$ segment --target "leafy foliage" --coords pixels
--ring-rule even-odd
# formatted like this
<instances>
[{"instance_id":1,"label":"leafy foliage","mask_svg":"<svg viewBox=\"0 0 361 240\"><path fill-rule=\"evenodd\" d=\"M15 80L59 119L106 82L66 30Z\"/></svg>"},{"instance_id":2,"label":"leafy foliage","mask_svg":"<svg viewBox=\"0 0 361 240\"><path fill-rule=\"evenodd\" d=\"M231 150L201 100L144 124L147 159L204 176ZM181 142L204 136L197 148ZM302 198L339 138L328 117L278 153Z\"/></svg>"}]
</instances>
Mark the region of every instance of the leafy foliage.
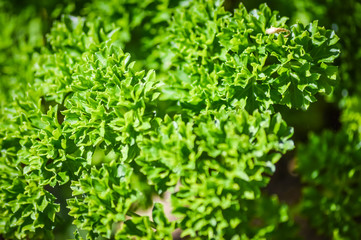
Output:
<instances>
[{"instance_id":1,"label":"leafy foliage","mask_svg":"<svg viewBox=\"0 0 361 240\"><path fill-rule=\"evenodd\" d=\"M339 98L348 94L350 95L357 94L361 91L358 83L361 76L361 69L358 67L361 61L361 54L360 50L361 45L361 41L359 37L359 33L361 29L361 4L358 0L343 1L339 0L335 1L316 0L318 1L305 1L297 7L297 11L302 14L309 17L307 18L317 17L323 25L331 27L335 30L338 35L342 37L339 44L342 49L342 53L336 63L340 66L340 74L341 78L340 85L338 88L336 97Z\"/></svg>"},{"instance_id":2,"label":"leafy foliage","mask_svg":"<svg viewBox=\"0 0 361 240\"><path fill-rule=\"evenodd\" d=\"M281 18L264 4L249 13L242 4L233 14L224 10L222 1L109 1L94 0L81 9L73 7L52 9L55 18L62 12L79 13L83 16L64 14L53 22L45 43L19 41L19 45L29 44L27 51L14 47L0 56L10 56L9 66L19 63L24 70L8 73L1 67L1 81L14 77L14 82L1 89L1 99L7 102L1 105L0 127L0 234L9 239L37 238L49 239L60 222L61 201L52 193L62 186L70 185L72 195L65 203L76 229L75 237L81 239L84 230L88 239L106 238L125 239L170 239L177 228L181 229L182 236L197 239L252 239L292 237L293 227L286 207L274 197L264 196L261 192L275 171L275 165L282 155L293 148L292 131L272 106L276 104L306 109L318 93L330 93L336 80L337 68L331 64L339 53L335 45L339 38L333 32L322 28L315 22L305 27L301 24L286 27L286 18ZM153 203L153 196L161 196L171 193L172 213L177 219L170 220L162 203ZM265 33L269 27L281 27L290 30L290 35ZM5 97L6 88L16 89L18 83L24 90ZM6 36L10 44L17 29L11 26ZM145 207L152 207L151 217L138 213ZM18 63L17 52L28 56ZM129 61L132 51L139 63ZM23 14L18 21L26 23L27 15ZM278 228L284 231L283 237L276 233Z\"/></svg>"},{"instance_id":3,"label":"leafy foliage","mask_svg":"<svg viewBox=\"0 0 361 240\"><path fill-rule=\"evenodd\" d=\"M318 19L321 25L334 30L338 36L342 36L337 47L341 49L340 59L339 57L336 62L340 69L339 71L340 79L338 86L335 90L333 97L334 100L338 100L349 95L359 94L360 90L359 80L361 77L361 71L359 67L361 59L360 49L361 43L359 36L361 29L361 5L360 1L356 0L343 1L341 0L330 1L326 0L312 0L298 1L270 0L266 2L273 8L281 11L279 12L283 15L289 16L292 23L303 22L301 23L307 24L313 21L313 19ZM258 0L252 1L244 0L244 3L249 9L254 7L264 1Z\"/></svg>"},{"instance_id":4,"label":"leafy foliage","mask_svg":"<svg viewBox=\"0 0 361 240\"><path fill-rule=\"evenodd\" d=\"M269 154L269 151L274 150L284 152L293 147L292 142L286 141L290 133L285 124L275 118L271 119L265 116L265 120L256 112L254 116L240 115L235 115L231 112L227 114L222 111L213 117L200 115L195 121L198 126L194 129L195 137L180 134L181 138L187 140L188 144L198 151L191 152L185 147L178 147L183 141L175 140L178 148L174 149L168 146L168 141L163 141L167 146L167 150L162 148L162 154L154 159L155 165L173 163L161 155L169 156L174 160L176 155L182 157L177 161L178 165L182 158L189 160L180 172L181 188L173 197L174 213L182 218L180 225L183 230L182 235L191 237L202 236L210 238L219 236L238 239L247 235L242 233L247 232L247 225L250 218L247 214L248 201L260 198L260 188L266 185L268 179L262 175L265 173L272 174L274 163L279 160L280 154ZM169 168L179 171L177 166L170 165ZM190 140L196 140L196 146L193 147ZM176 139L172 133L168 139ZM152 151L151 156L158 156ZM168 182L161 180L162 184ZM182 126L177 124L181 130Z\"/></svg>"},{"instance_id":5,"label":"leafy foliage","mask_svg":"<svg viewBox=\"0 0 361 240\"><path fill-rule=\"evenodd\" d=\"M309 144L298 146L298 172L302 175L302 180L306 185L303 190L303 198L300 204L304 215L308 216L313 226L317 228L320 233L330 236L334 239L356 239L360 237L361 233L358 229L361 214L361 210L356 203L361 200L359 181L360 183L360 139L360 98L355 96L344 99L341 119L343 126L338 132L325 131L319 136L314 134L310 136Z\"/></svg>"},{"instance_id":6,"label":"leafy foliage","mask_svg":"<svg viewBox=\"0 0 361 240\"><path fill-rule=\"evenodd\" d=\"M303 198L302 205L304 214L311 217L311 224L317 228L319 232L327 235L331 235L333 239L355 239L360 238L361 233L358 227L361 214L361 210L357 202L361 200L360 189L360 165L359 161L361 152L360 147L360 138L358 133L348 134L343 131L336 133L326 131L321 136L311 135L309 144L305 146L300 146L298 152L298 170L301 174L303 182L307 184L303 191Z\"/></svg>"},{"instance_id":7,"label":"leafy foliage","mask_svg":"<svg viewBox=\"0 0 361 240\"><path fill-rule=\"evenodd\" d=\"M340 57L335 61L339 67L340 83L335 89L333 100L341 100L337 103L341 108L341 129L336 132L330 131L324 131L318 136L314 134L310 137L309 142L298 149L297 163L299 167L300 176L305 186L303 191L304 197L300 202L303 213L317 230L319 232L334 239L358 239L361 233L356 226L360 225L359 212L356 206L359 201L359 190L357 184L358 178L359 160L360 106L360 91L359 84L361 73L359 66L361 56L359 51L361 42L359 38L361 13L360 9L361 5L359 1L343 1L339 0L333 1L314 0L310 1L287 1L287 7L279 1L267 1L270 5L291 17L292 22L300 21L307 23L317 18L320 24L333 29L340 38L338 45L341 49Z\"/></svg>"},{"instance_id":8,"label":"leafy foliage","mask_svg":"<svg viewBox=\"0 0 361 240\"><path fill-rule=\"evenodd\" d=\"M296 24L290 28L290 36L266 34L266 29L272 27L279 27L288 28L285 24L287 18L280 18L265 5L261 6L259 10L255 10L248 13L242 4L232 17L230 13L224 11L219 2L210 1L205 3L201 2L190 5L175 14L175 20L170 25L169 44L162 48L166 50L164 54L166 69L174 70L167 84L183 94L181 102L197 105L203 105L206 109L225 104L232 107L241 106L251 112L256 109L269 109L274 104L281 104L297 108L306 108L317 99L313 96L318 92L330 93L336 79L337 68L329 64L337 57L339 52L335 45L339 38L331 31L320 28L316 21L306 27L301 24ZM178 95L169 90L169 98Z\"/></svg>"},{"instance_id":9,"label":"leafy foliage","mask_svg":"<svg viewBox=\"0 0 361 240\"><path fill-rule=\"evenodd\" d=\"M344 99L343 104L343 111L341 116L340 119L346 127L347 131L349 131L351 134L355 132L361 133L361 127L360 129L361 123L361 100L359 96L353 96L348 98Z\"/></svg>"},{"instance_id":10,"label":"leafy foliage","mask_svg":"<svg viewBox=\"0 0 361 240\"><path fill-rule=\"evenodd\" d=\"M137 68L144 69L151 69L158 68L160 63L160 54L157 46L164 41L165 34L167 35L166 29L174 11L181 1L177 0L147 0L143 1L133 0L114 0L108 1L98 0L94 0L84 8L83 13L90 20L96 19L101 16L104 23L104 29L108 30L117 28L121 30L118 40L121 47L127 51L132 53L133 59L136 59Z\"/></svg>"},{"instance_id":11,"label":"leafy foliage","mask_svg":"<svg viewBox=\"0 0 361 240\"><path fill-rule=\"evenodd\" d=\"M12 14L8 12L10 7L7 4L0 2L0 33L1 37L0 50L0 73L1 77L0 82L0 97L2 105L11 101L13 97L18 95L23 91L27 83L33 81L31 68L32 62L32 57L31 57L42 44L42 30L41 19L36 14L35 10L31 7L25 8L17 18L14 18Z\"/></svg>"}]
</instances>

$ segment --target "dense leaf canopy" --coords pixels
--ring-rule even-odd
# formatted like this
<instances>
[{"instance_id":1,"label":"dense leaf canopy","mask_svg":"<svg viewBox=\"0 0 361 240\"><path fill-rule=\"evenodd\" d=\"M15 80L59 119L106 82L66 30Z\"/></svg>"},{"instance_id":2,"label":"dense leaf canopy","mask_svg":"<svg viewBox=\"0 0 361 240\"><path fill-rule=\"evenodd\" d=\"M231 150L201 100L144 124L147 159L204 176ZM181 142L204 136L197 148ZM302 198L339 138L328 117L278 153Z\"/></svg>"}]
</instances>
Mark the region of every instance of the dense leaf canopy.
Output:
<instances>
[{"instance_id":1,"label":"dense leaf canopy","mask_svg":"<svg viewBox=\"0 0 361 240\"><path fill-rule=\"evenodd\" d=\"M267 186L281 156L295 147L292 140L293 128L288 126L277 109L283 107L306 110L319 94L331 94L338 81L337 68L333 63L339 54L338 38L334 31L320 27L317 21L304 25L300 23L289 25L286 18L264 4L249 12L242 3L233 12L225 10L223 1L202 0L192 1L147 0L143 1L113 0L109 1L94 0L58 3L51 1L45 5L30 3L21 11L6 1L0 1L0 101L0 235L7 239L51 239L58 228L69 218L73 225L75 238L103 239L171 239L176 229L181 229L181 236L196 239L281 239L294 237L294 227L287 206L280 203L276 197L263 195L261 190ZM337 163L338 155L332 155L315 136L300 156L299 172L305 175L313 168L312 180L306 177L301 180L326 188L327 180L312 181L322 172L323 163L315 152L321 147L323 157L330 153ZM357 99L344 101L347 109L342 119L349 127L341 133L349 136L358 131ZM349 150L347 142L338 149L356 158L359 151L352 141L360 141L349 137L353 147ZM333 139L330 133L323 135L327 144L342 143L343 135ZM171 209L153 199L170 194ZM305 187L305 203L318 194ZM340 221L327 226L325 232L339 228ZM338 208L334 203L322 198L331 208ZM142 214L142 210L151 207L151 215ZM284 32L270 33L271 28L280 28ZM58 196L65 189L70 197ZM351 219L346 225L353 229L355 225ZM338 234L349 234L348 230L340 229ZM321 215L317 225L324 227ZM315 204L304 211L314 211ZM355 170L350 170L349 175L356 176ZM340 200L340 204L347 204L349 200ZM351 210L358 217L357 208ZM360 196L349 194L355 200ZM340 168L349 166L342 162ZM173 218L166 212L172 211ZM358 233L349 236L359 237ZM328 216L327 210L321 209Z\"/></svg>"}]
</instances>

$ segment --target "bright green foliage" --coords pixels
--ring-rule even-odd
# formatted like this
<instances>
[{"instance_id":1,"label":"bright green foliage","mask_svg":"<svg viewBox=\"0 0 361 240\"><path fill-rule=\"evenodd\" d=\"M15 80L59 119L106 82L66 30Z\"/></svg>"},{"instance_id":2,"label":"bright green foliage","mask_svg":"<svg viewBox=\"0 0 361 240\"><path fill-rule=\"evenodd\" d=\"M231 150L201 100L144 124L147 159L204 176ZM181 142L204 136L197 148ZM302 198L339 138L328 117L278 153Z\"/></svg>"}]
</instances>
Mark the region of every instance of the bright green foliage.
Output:
<instances>
[{"instance_id":1,"label":"bright green foliage","mask_svg":"<svg viewBox=\"0 0 361 240\"><path fill-rule=\"evenodd\" d=\"M331 65L339 52L334 46L338 39L333 32L319 27L315 22L306 27L299 24L291 27L285 26L286 18L280 18L265 5L248 13L242 4L233 14L223 10L222 1L185 1L179 4L168 1L106 1L94 0L79 10L84 16L64 15L53 23L44 45L33 55L33 48L22 53L30 56L19 64L27 70L10 73L16 77L15 82L27 87L25 92L16 95L13 101L1 105L0 126L0 234L8 239L36 238L50 239L54 228L59 225L60 200L53 193L61 186L70 185L72 195L66 202L73 223L77 229L76 238L80 238L85 230L89 239L105 238L126 239L171 239L174 230L179 227L183 235L195 239L242 239L283 238L275 229L280 228L292 235L291 221L286 207L273 198L264 197L261 192L275 171L275 164L285 152L293 148L292 131L273 108L273 104L287 105L291 108L307 108L310 102L314 102L316 93L330 93L335 82L337 68ZM171 222L162 203L152 203L152 195L161 196L171 193L172 210L177 219ZM290 35L264 33L270 26L290 29ZM152 206L152 217L137 214L140 209ZM132 50L140 62L137 66L129 60ZM1 81L9 76L1 72ZM20 80L25 71L28 80Z\"/></svg>"},{"instance_id":2,"label":"bright green foliage","mask_svg":"<svg viewBox=\"0 0 361 240\"><path fill-rule=\"evenodd\" d=\"M321 136L311 135L309 144L305 146L299 146L298 151L298 171L302 177L302 181L307 185L303 190L303 199L301 204L304 214L310 217L311 224L321 233L332 236L333 239L360 239L361 233L359 226L359 219L361 215L361 208L359 203L361 202L361 170L360 166L361 152L360 138L358 133L348 134L343 131L336 133L326 131Z\"/></svg>"},{"instance_id":3,"label":"bright green foliage","mask_svg":"<svg viewBox=\"0 0 361 240\"><path fill-rule=\"evenodd\" d=\"M33 102L21 102L19 101L16 108L10 110L5 113L7 117L2 123L0 146L2 150L0 164L1 168L0 175L0 197L1 201L0 210L0 231L5 237L21 239L28 237L35 239L40 239L47 238L52 235L49 231L53 228L56 217L55 213L59 211L59 205L55 203L55 197L43 187L47 185L52 185L57 179L61 180L63 175L60 171L57 173L53 166L52 160L58 152L57 145L58 141L57 136L51 136L50 130L54 129L54 111L49 110L49 116L41 114L39 109L40 105L40 100L37 104Z\"/></svg>"},{"instance_id":4,"label":"bright green foliage","mask_svg":"<svg viewBox=\"0 0 361 240\"><path fill-rule=\"evenodd\" d=\"M49 21L51 17L55 17L61 13L74 11L74 6L72 3L65 6L68 1L64 1L63 5L51 0L46 1L46 3L31 3L31 1L22 2L1 0L0 3L0 34L1 38L0 45L0 99L2 105L13 100L13 98L23 96L26 90L33 81L34 77L34 69L31 67L35 64L35 59L39 52L41 47L45 44L45 37L44 32L50 25Z\"/></svg>"},{"instance_id":5,"label":"bright green foliage","mask_svg":"<svg viewBox=\"0 0 361 240\"><path fill-rule=\"evenodd\" d=\"M9 101L10 102L14 96L19 96L26 86L28 82L32 82L33 76L31 67L32 63L32 58L33 52L43 44L41 19L35 14L35 10L31 7L25 8L17 18L13 18L13 14L9 13L9 8L6 3L0 2L0 34L1 38L0 43L0 100L2 105Z\"/></svg>"},{"instance_id":6,"label":"bright green foliage","mask_svg":"<svg viewBox=\"0 0 361 240\"><path fill-rule=\"evenodd\" d=\"M279 10L281 14L290 17L291 24L301 22L306 25L315 19L319 19L319 24L328 28L332 28L340 38L338 46L341 50L341 56L335 61L339 68L340 79L339 84L333 95L333 100L338 100L347 95L359 94L361 90L359 82L361 78L361 71L360 67L361 61L361 41L360 37L361 25L361 2L358 0L308 0L267 0L267 3L271 8ZM241 0L249 9L258 6L264 0Z\"/></svg>"},{"instance_id":7,"label":"bright green foliage","mask_svg":"<svg viewBox=\"0 0 361 240\"><path fill-rule=\"evenodd\" d=\"M53 32L63 26L66 30L68 41L63 41L60 34L58 41L50 39L53 53L44 53L40 58L37 70L35 86L38 91L32 91L26 99L19 99L13 108L6 109L4 114L6 118L1 131L2 138L2 145L5 150L2 159L10 166L17 166L16 172L11 172L4 168L1 176L4 182L1 186L2 191L8 192L11 185L11 176L22 176L25 182L37 185L44 191L44 186L49 185L53 187L78 178L82 166L91 165L93 153L98 149L104 149L108 152L123 152L126 146L131 145L129 154L124 159L134 157L136 133L147 130L150 126L147 120L153 117L152 101L156 99L159 94L154 92L154 71L149 72L146 76L144 72L134 72L129 62L130 54L125 54L112 42L104 42L100 47L94 46L97 42L96 35L91 37L83 36L84 44L91 42L94 52L88 44L88 52L80 58L81 50L85 49L85 45L79 46L80 41L71 41L73 27L82 30L83 22L79 19L73 19L67 18L54 28ZM4 223L10 224L10 217L20 225L19 231L13 228L1 230L4 232L19 232L17 237L24 236L47 223L45 229L50 230L54 225L54 216L50 215L52 221L40 218L39 223L31 228L21 225L28 215L16 214L12 215L9 209L11 202L1 207L6 216ZM49 214L59 210L58 205L48 205L58 210L47 210ZM40 192L33 197L42 204ZM22 206L21 199L16 202L16 206ZM72 69L67 68L67 62L72 64ZM34 210L30 209L29 214L38 212ZM65 96L67 97L64 105L57 105L65 101ZM75 43L79 48L72 48ZM16 211L24 212L22 208ZM66 56L65 51L70 54ZM24 205L30 201L26 200ZM141 100L146 99L147 103Z\"/></svg>"},{"instance_id":8,"label":"bright green foliage","mask_svg":"<svg viewBox=\"0 0 361 240\"><path fill-rule=\"evenodd\" d=\"M343 52L337 62L340 67L340 78L341 76L340 86L336 92L336 97L340 98L341 96L345 97L345 89L350 95L359 94L361 90L359 82L361 78L361 71L360 67L361 59L361 41L360 37L361 25L361 2L357 0L350 0L346 1L340 0L331 1L323 0L314 0L310 1L295 1L296 11L300 14L305 16L309 19L315 18L319 19L321 24L325 26L332 27L338 35L342 37L339 44ZM296 19L299 16L295 15Z\"/></svg>"},{"instance_id":9,"label":"bright green foliage","mask_svg":"<svg viewBox=\"0 0 361 240\"><path fill-rule=\"evenodd\" d=\"M55 197L47 191L41 186L39 187L35 181L28 181L22 177L22 173L6 166L1 166L9 172L6 176L2 176L2 178L7 177L10 181L1 180L2 189L6 189L0 195L4 204L1 210L0 230L6 238L11 238L23 239L27 237L34 239L44 239L51 237L51 233L47 231L52 230L56 215L59 210L59 205L55 203Z\"/></svg>"},{"instance_id":10,"label":"bright green foliage","mask_svg":"<svg viewBox=\"0 0 361 240\"><path fill-rule=\"evenodd\" d=\"M340 100L339 104L342 111L340 119L342 126L340 131L336 132L327 131L318 136L312 135L310 143L298 151L298 157L297 162L300 167L300 175L305 184L305 203L301 199L300 204L304 210L304 214L317 230L334 239L360 239L360 211L358 207L360 203L359 171L360 165L360 139L361 109L360 105L361 55L361 41L360 37L361 25L361 2L357 0L351 0L347 1L339 0L330 1L326 0L311 0L297 1L270 0L266 2L275 9L279 9L281 13L290 16L292 23L301 21L306 24L317 18L320 24L333 29L340 38L338 46L341 50L340 58L335 61L339 68L340 82L333 95L333 100ZM247 6L258 4L257 1L248 1Z\"/></svg>"},{"instance_id":11,"label":"bright green foliage","mask_svg":"<svg viewBox=\"0 0 361 240\"><path fill-rule=\"evenodd\" d=\"M247 233L249 226L249 221L257 216L248 213L248 208L254 208L253 201L260 198L260 187L265 186L269 180L261 175L265 173L271 174L274 170L274 164L281 155L277 153L267 153L271 150L283 152L293 147L292 141L288 140L291 131L280 121L279 117L261 116L257 113L253 116L223 111L219 113L202 115L193 122L185 124L179 117L173 121L168 117L152 138L140 142L140 155L135 160L149 180L151 185L155 185L157 192L163 192L180 181L181 185L180 191L174 194L172 201L174 212L181 219L179 223L184 236L213 237L219 236L240 238L253 235ZM144 236L160 239L171 235L175 228L174 221L172 225L163 217L151 223L148 217L142 217L131 214L131 204L135 204L141 194L131 182L132 174L129 165L116 165L113 161L108 168L104 164L99 171L92 167L90 176L84 171L78 182L73 182L73 195L83 194L84 198L69 200L70 214L75 217L74 223L81 228L103 236L110 237L114 223L124 221L127 215L132 216L115 236L117 238L134 235L139 237ZM268 233L266 229L256 233L262 235ZM157 231L153 231L149 227L154 227ZM270 224L265 227L270 229Z\"/></svg>"},{"instance_id":12,"label":"bright green foliage","mask_svg":"<svg viewBox=\"0 0 361 240\"><path fill-rule=\"evenodd\" d=\"M78 182L73 182L72 186L73 194L77 197L68 201L69 207L71 209L69 214L75 218L74 223L81 229L89 231L89 237L102 236L108 238L115 233L115 239L127 239L131 237L148 237L148 239L171 239L171 234L174 229L175 223L170 224L164 215L162 204L156 204L153 210L153 222L150 221L149 217L140 216L132 212L132 206L140 198L142 193L134 187L132 174L134 174L131 167L126 164L117 164L113 161L108 165L103 165L98 171L94 166L89 173L84 171ZM130 220L127 216L131 216Z\"/></svg>"},{"instance_id":13,"label":"bright green foliage","mask_svg":"<svg viewBox=\"0 0 361 240\"><path fill-rule=\"evenodd\" d=\"M166 29L174 11L175 7L179 4L180 0L146 0L142 1L136 0L112 0L108 1L98 0L94 0L84 8L83 12L89 20L98 19L100 15L104 23L105 30L117 28L121 29L120 35L118 39L122 48L128 52L131 52L134 60L136 60L139 68L146 69L159 68L160 60L158 45L164 41L164 38L167 34Z\"/></svg>"},{"instance_id":14,"label":"bright green foliage","mask_svg":"<svg viewBox=\"0 0 361 240\"><path fill-rule=\"evenodd\" d=\"M343 106L343 112L341 116L341 121L347 126L347 130L351 132L357 132L361 133L361 98L358 96L355 96L344 99Z\"/></svg>"},{"instance_id":15,"label":"bright green foliage","mask_svg":"<svg viewBox=\"0 0 361 240\"><path fill-rule=\"evenodd\" d=\"M281 104L297 108L306 108L317 99L313 96L318 92L330 93L336 79L337 68L329 64L340 54L335 45L338 39L334 32L320 28L316 21L305 27L301 24L296 24L290 28L284 24L288 18L280 18L265 5L261 5L260 10L255 10L248 13L242 4L232 17L230 13L225 12L218 1L201 1L197 3L192 3L175 13L174 21L170 25L169 43L164 48L164 67L171 70L172 78L166 80L171 89L167 89L167 98L177 97L181 93L181 103L196 105L201 105L207 109L225 105L233 107L238 106L244 107L251 112L256 109L272 109L271 104ZM288 37L281 34L277 35L268 35L264 32L271 27L278 27L289 28L291 32ZM173 92L175 87L177 95Z\"/></svg>"},{"instance_id":16,"label":"bright green foliage","mask_svg":"<svg viewBox=\"0 0 361 240\"><path fill-rule=\"evenodd\" d=\"M155 137L145 142L144 156L140 155L142 170L159 189L174 185L180 180L181 186L179 192L173 195L172 203L175 215L181 217L180 226L183 230L182 236L217 238L221 236L227 239L239 239L246 236L248 222L251 216L247 216L249 202L260 197L260 188L267 184L268 178L263 176L264 173L272 174L275 163L281 155L274 152L269 154L271 150L284 152L293 147L293 143L289 141L290 131L277 115L271 119L268 114L262 115L256 113L252 116L224 110L217 113L211 113L201 114L192 121L186 124L176 118L173 122L166 120L170 124L161 128Z\"/></svg>"}]
</instances>

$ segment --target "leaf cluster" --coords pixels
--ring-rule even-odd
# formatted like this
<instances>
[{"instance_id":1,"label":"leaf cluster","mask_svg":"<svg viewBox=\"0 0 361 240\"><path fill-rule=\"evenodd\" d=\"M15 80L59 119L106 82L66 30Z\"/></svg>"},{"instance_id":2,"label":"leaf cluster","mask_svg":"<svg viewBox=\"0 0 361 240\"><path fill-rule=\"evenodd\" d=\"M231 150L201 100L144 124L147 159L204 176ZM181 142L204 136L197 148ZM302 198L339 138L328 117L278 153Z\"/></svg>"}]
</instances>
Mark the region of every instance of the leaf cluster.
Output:
<instances>
[{"instance_id":1,"label":"leaf cluster","mask_svg":"<svg viewBox=\"0 0 361 240\"><path fill-rule=\"evenodd\" d=\"M315 22L305 27L301 24L287 27L285 18L280 18L265 5L249 13L242 4L233 14L224 10L222 1L184 1L175 3L168 1L105 1L94 0L79 11L82 16L64 14L54 22L44 44L34 53L35 43L26 53L28 58L19 63L26 70L13 73L16 84L23 84L25 89L1 106L0 137L0 234L9 239L37 238L49 239L60 222L61 201L52 193L62 186L70 186L72 196L65 203L76 229L75 237L80 239L84 230L88 239L106 238L125 239L171 239L176 228L181 228L183 237L198 239L246 239L277 238L277 228L291 230L287 209L274 198L264 197L261 192L274 172L276 163L285 152L293 148L292 131L273 108L275 104L306 109L318 93L330 93L336 80L336 68L331 64L339 53L335 45L338 39L332 31L322 28ZM164 204L152 202L153 196L161 196L171 193L171 210L176 219L172 220L166 213ZM269 35L264 32L272 26L290 29L291 35ZM138 213L141 209L152 206L151 216ZM130 62L132 49L139 63ZM10 75L1 70L1 79L7 79ZM20 79L24 73L30 79L24 82ZM14 49L8 50L15 62ZM267 211L274 213L261 220Z\"/></svg>"},{"instance_id":2,"label":"leaf cluster","mask_svg":"<svg viewBox=\"0 0 361 240\"><path fill-rule=\"evenodd\" d=\"M174 20L170 25L167 45L163 47L164 68L169 70L171 77L166 80L167 85L181 93L181 104L201 105L205 109L216 108L223 105L244 108L251 113L254 109L273 110L273 104L286 105L291 108L300 108L307 109L310 103L316 101L315 94L319 92L329 94L336 82L337 68L330 64L340 54L335 45L339 38L333 32L319 27L317 21L305 27L300 23L289 27L285 25L287 18L278 17L277 12L273 12L265 5L261 5L260 9L248 12L242 4L232 15L220 7L216 7L221 3L202 1L197 4L192 4L175 13ZM272 27L282 27L290 30L290 37L282 34L266 34L266 29ZM167 98L178 95L166 88Z\"/></svg>"}]
</instances>

